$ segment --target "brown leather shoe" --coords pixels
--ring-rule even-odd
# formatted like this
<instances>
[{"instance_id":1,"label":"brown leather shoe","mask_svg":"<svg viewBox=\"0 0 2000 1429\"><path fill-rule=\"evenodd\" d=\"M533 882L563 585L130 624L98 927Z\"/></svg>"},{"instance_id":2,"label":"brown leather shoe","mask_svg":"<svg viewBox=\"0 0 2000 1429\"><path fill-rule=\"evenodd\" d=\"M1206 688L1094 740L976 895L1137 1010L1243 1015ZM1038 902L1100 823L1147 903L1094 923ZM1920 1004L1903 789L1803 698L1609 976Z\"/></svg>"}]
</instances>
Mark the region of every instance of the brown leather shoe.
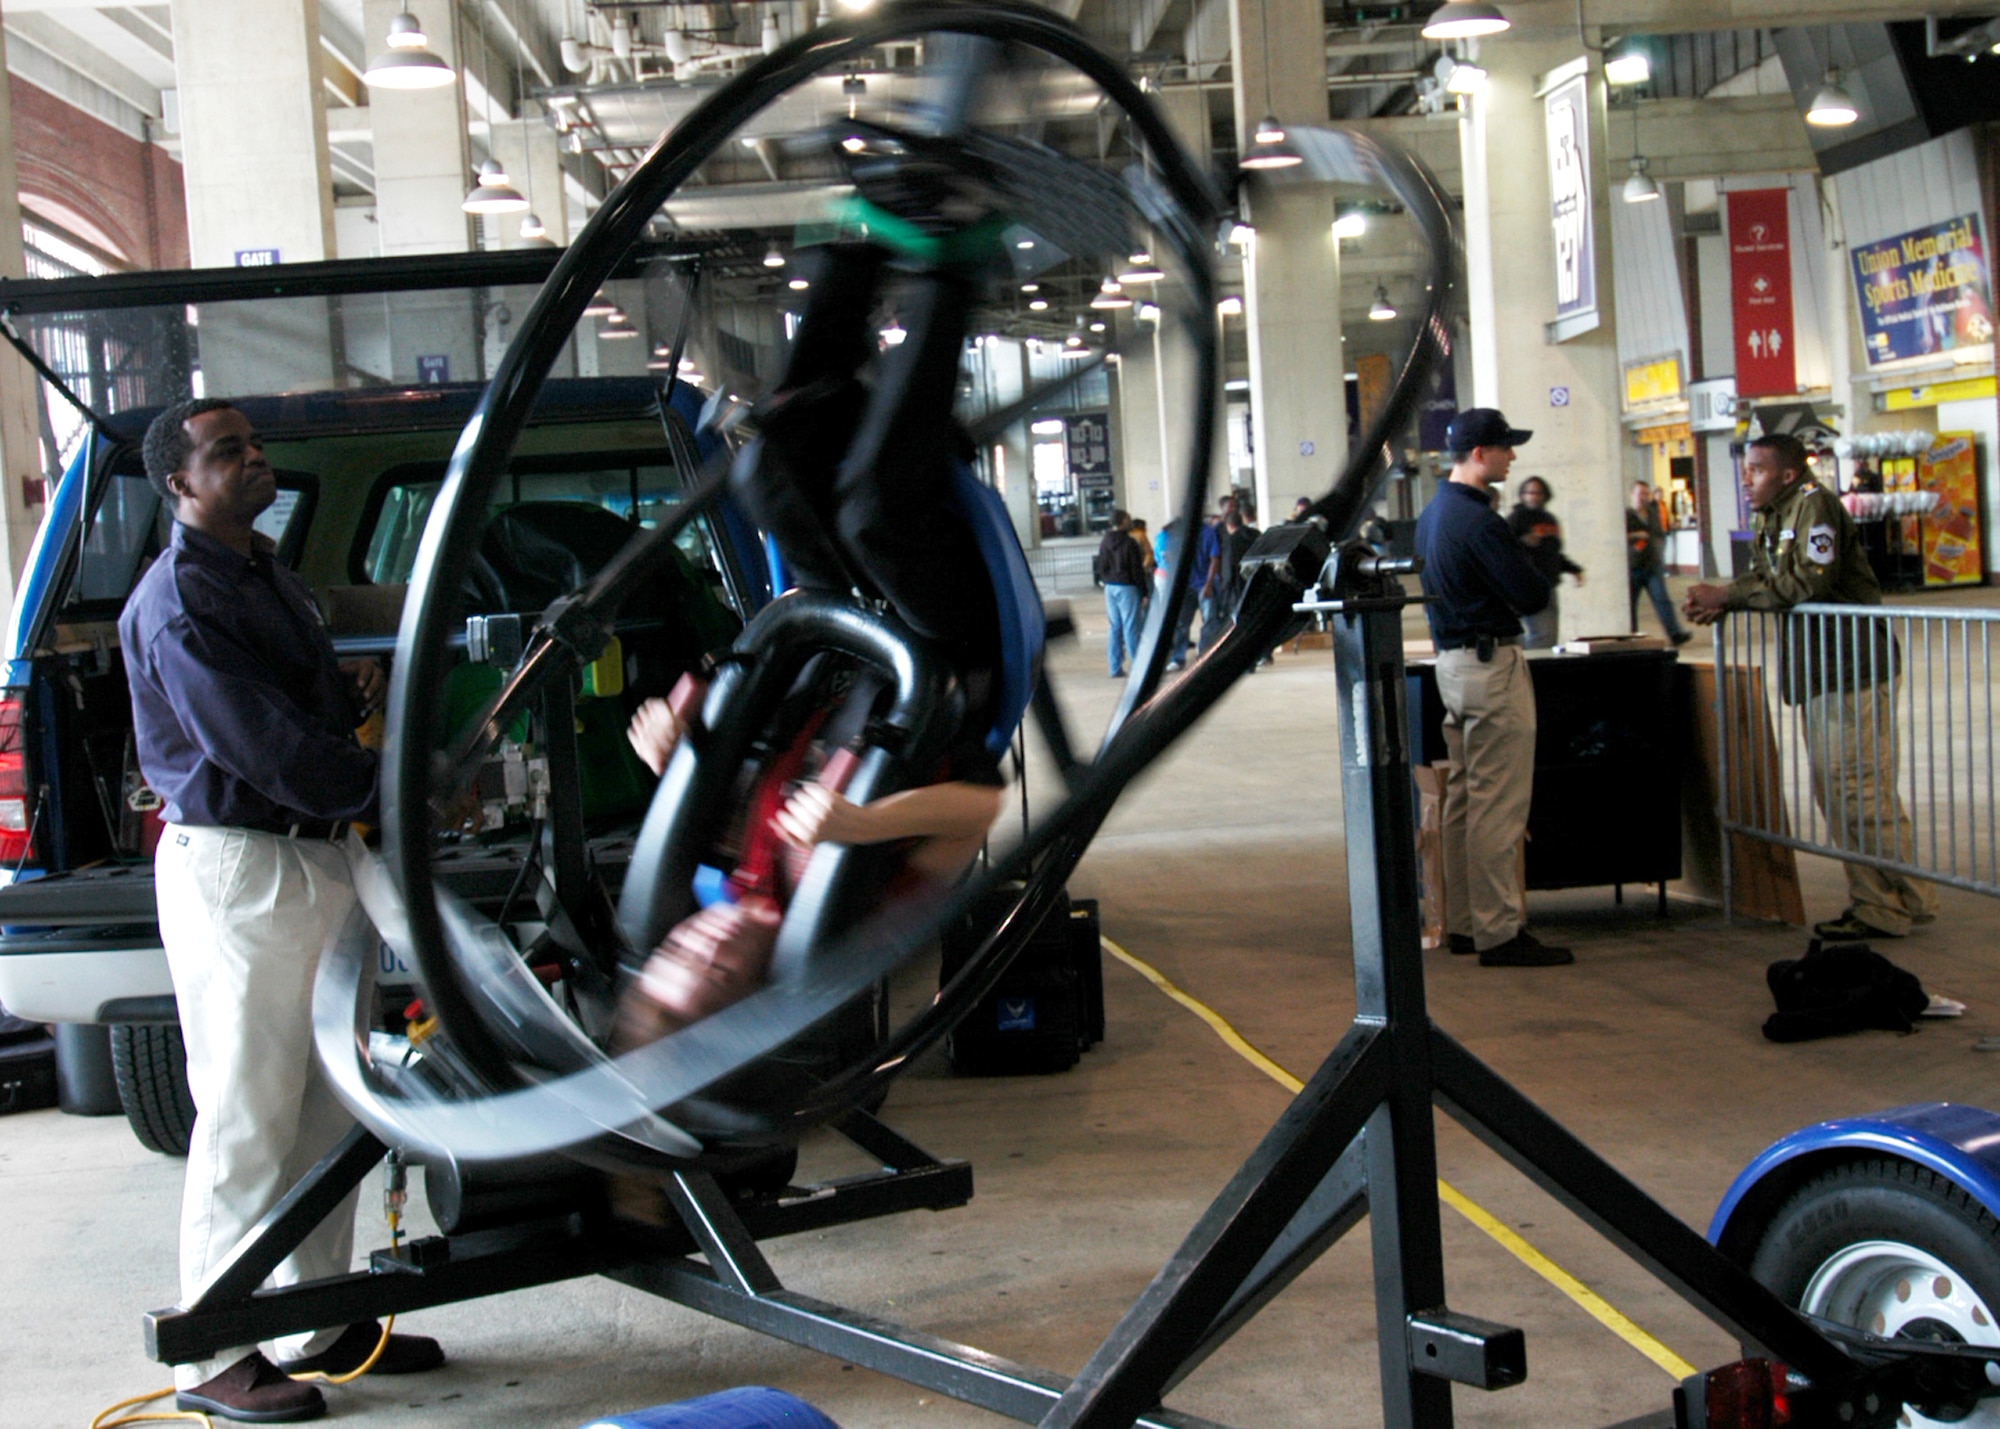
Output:
<instances>
[{"instance_id":1,"label":"brown leather shoe","mask_svg":"<svg viewBox=\"0 0 2000 1429\"><path fill-rule=\"evenodd\" d=\"M199 1386L176 1393L176 1406L180 1411L198 1412L249 1423L287 1423L316 1419L326 1412L326 1402L319 1388L292 1380L258 1352L253 1352Z\"/></svg>"},{"instance_id":2,"label":"brown leather shoe","mask_svg":"<svg viewBox=\"0 0 2000 1429\"><path fill-rule=\"evenodd\" d=\"M382 1327L378 1321L348 1325L333 1344L317 1354L283 1362L281 1367L285 1373L294 1375L316 1372L337 1376L353 1373L372 1354L381 1337ZM370 1369L370 1375L397 1375L418 1373L441 1367L446 1359L438 1342L430 1337L392 1333L382 1355Z\"/></svg>"}]
</instances>

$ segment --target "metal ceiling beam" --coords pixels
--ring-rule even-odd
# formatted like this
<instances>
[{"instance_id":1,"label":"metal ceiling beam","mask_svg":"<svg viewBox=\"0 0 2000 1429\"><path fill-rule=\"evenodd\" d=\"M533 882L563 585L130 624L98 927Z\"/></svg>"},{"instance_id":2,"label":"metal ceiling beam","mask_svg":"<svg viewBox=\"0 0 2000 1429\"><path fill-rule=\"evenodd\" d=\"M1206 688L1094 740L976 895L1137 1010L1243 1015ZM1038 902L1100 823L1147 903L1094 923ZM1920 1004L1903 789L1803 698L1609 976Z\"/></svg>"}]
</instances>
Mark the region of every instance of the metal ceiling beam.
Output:
<instances>
[{"instance_id":1,"label":"metal ceiling beam","mask_svg":"<svg viewBox=\"0 0 2000 1429\"><path fill-rule=\"evenodd\" d=\"M1873 22L1922 19L1928 11L1945 18L1963 16L1989 17L1995 12L1992 0L1789 0L1582 0L1583 24L1606 31L1658 34ZM1577 24L1577 0L1511 0L1505 11L1518 28L1543 31L1574 31Z\"/></svg>"}]
</instances>

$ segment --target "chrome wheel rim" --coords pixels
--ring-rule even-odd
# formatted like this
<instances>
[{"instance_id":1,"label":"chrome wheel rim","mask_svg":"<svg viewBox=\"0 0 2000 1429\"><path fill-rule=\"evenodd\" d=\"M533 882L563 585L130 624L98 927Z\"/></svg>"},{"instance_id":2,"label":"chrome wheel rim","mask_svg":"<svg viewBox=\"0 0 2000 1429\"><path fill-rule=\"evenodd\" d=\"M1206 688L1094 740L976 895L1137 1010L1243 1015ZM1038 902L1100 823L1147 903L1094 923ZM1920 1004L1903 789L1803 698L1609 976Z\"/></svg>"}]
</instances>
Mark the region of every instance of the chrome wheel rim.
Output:
<instances>
[{"instance_id":1,"label":"chrome wheel rim","mask_svg":"<svg viewBox=\"0 0 2000 1429\"><path fill-rule=\"evenodd\" d=\"M1925 1339L1950 1343L2000 1345L2000 1327L1993 1310L1970 1285L1965 1276L1929 1252L1906 1243L1872 1239L1844 1247L1815 1270L1802 1295L1800 1308L1808 1313L1885 1338ZM1901 1423L1913 1426L1953 1423L1985 1429L2000 1429L2000 1403L1986 1399L1973 1414L1962 1420L1933 1420L1905 1406Z\"/></svg>"}]
</instances>

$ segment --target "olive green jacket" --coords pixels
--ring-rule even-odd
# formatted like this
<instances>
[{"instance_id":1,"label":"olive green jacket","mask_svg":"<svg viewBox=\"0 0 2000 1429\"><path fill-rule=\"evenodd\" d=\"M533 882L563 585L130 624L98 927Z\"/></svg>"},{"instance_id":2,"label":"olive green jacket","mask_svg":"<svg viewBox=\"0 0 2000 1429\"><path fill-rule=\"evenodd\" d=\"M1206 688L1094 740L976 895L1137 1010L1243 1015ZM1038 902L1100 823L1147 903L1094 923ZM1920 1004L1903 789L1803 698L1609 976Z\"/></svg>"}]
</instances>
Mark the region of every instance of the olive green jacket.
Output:
<instances>
[{"instance_id":1,"label":"olive green jacket","mask_svg":"<svg viewBox=\"0 0 2000 1429\"><path fill-rule=\"evenodd\" d=\"M1808 602L1872 606L1881 604L1881 591L1852 519L1833 494L1807 476L1783 489L1771 505L1754 513L1751 573L1729 584L1724 602L1728 610L1784 611ZM1884 619L1796 616L1778 623L1782 698L1793 704L1808 696L1866 688L1895 675L1899 655Z\"/></svg>"}]
</instances>

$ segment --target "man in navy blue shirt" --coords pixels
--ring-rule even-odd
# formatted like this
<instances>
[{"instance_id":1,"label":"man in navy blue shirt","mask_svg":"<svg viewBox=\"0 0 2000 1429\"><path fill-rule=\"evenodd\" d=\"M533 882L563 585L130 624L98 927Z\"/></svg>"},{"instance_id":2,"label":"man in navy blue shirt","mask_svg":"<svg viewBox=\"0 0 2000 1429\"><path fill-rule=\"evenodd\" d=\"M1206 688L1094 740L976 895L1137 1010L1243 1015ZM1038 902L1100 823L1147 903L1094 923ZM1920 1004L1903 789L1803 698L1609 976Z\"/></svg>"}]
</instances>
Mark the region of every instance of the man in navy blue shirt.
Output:
<instances>
[{"instance_id":1,"label":"man in navy blue shirt","mask_svg":"<svg viewBox=\"0 0 2000 1429\"><path fill-rule=\"evenodd\" d=\"M1551 588L1492 505L1490 491L1505 479L1518 446L1532 434L1512 427L1495 409L1473 408L1458 415L1447 432L1453 472L1419 518L1416 540L1433 639L1449 762L1443 810L1447 929L1452 952L1478 955L1485 966L1552 966L1574 961L1569 950L1544 945L1526 929L1526 910L1518 863L1532 796L1537 711L1518 616L1540 612L1549 602Z\"/></svg>"},{"instance_id":2,"label":"man in navy blue shirt","mask_svg":"<svg viewBox=\"0 0 2000 1429\"><path fill-rule=\"evenodd\" d=\"M306 583L279 562L254 521L276 498L275 476L248 418L224 400L198 400L169 407L150 425L143 448L148 477L175 516L171 544L136 585L119 623L141 769L164 801L165 825L154 868L161 935L174 980L196 1115L184 1185L180 1251L183 1300L191 1299L215 1266L352 1124L315 1064L310 1025L311 987L322 950L352 909L353 822L377 819L378 756L356 743L353 730L384 690L383 671L372 661L339 663ZM249 1345L177 1369L178 1408L257 1422L292 1422L325 1413L322 1392L286 1373L352 1371L376 1347L380 1327L363 1323L279 1341L282 1370ZM355 1204L351 1195L271 1277L279 1286L349 1271ZM372 1372L409 1373L444 1362L435 1340L394 1335Z\"/></svg>"}]
</instances>

